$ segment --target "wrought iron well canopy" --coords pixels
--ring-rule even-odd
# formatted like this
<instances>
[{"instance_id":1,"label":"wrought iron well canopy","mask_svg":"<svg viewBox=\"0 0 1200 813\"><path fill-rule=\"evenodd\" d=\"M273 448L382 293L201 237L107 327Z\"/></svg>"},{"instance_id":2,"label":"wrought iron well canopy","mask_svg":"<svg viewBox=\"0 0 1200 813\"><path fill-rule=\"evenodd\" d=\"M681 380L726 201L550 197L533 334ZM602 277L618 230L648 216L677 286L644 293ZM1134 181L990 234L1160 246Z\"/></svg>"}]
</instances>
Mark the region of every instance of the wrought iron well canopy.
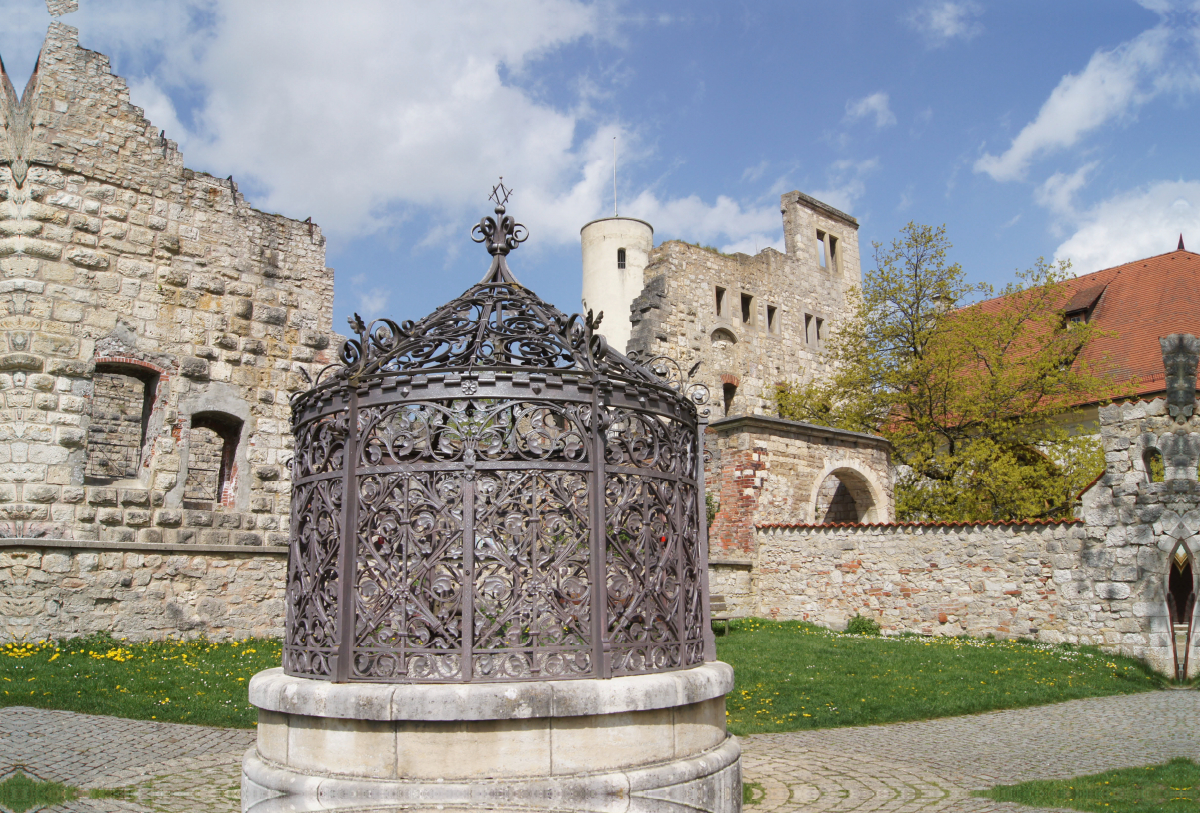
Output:
<instances>
[{"instance_id":1,"label":"wrought iron well canopy","mask_svg":"<svg viewBox=\"0 0 1200 813\"><path fill-rule=\"evenodd\" d=\"M713 658L707 596L706 530L703 521L702 405L708 393L667 358L640 363L608 348L591 314L567 316L515 281L505 258L528 234L505 210L508 190L494 189L495 217L484 217L472 232L493 257L485 279L417 323L350 319L355 334L310 389L293 398L294 458L284 668L289 675L339 681L406 682L471 682L607 677L686 668Z\"/></svg>"}]
</instances>

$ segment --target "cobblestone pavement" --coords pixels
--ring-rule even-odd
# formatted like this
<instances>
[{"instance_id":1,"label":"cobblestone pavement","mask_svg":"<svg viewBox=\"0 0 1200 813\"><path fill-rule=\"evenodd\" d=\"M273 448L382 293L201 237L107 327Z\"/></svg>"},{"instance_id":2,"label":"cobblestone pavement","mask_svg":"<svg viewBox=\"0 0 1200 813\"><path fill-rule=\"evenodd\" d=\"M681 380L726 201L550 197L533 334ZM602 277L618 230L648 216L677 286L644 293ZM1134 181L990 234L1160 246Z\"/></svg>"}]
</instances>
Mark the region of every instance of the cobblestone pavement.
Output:
<instances>
[{"instance_id":1,"label":"cobblestone pavement","mask_svg":"<svg viewBox=\"0 0 1200 813\"><path fill-rule=\"evenodd\" d=\"M59 711L17 707L0 709L0 780L18 769L41 780L61 782L83 788L133 788L132 799L81 800L57 807L55 811L217 811L239 811L240 758L255 740L253 731L132 720Z\"/></svg>"},{"instance_id":2,"label":"cobblestone pavement","mask_svg":"<svg viewBox=\"0 0 1200 813\"><path fill-rule=\"evenodd\" d=\"M1118 768L1162 763L1177 756L1200 760L1200 691L1162 691L1134 695L1080 700L1032 708L909 723L744 737L743 773L746 781L761 783L766 795L750 812L803 811L874 813L988 813L1006 811L1029 813L1034 809L970 797L971 790L1035 779L1067 778Z\"/></svg>"},{"instance_id":3,"label":"cobblestone pavement","mask_svg":"<svg viewBox=\"0 0 1200 813\"><path fill-rule=\"evenodd\" d=\"M1030 779L1064 778L1122 767L1156 764L1180 756L1200 760L1200 692L1163 691L1128 696L1090 699L1033 708L911 723L744 737L744 779L761 785L765 796L747 812L862 813L1032 813L1031 809L970 797L971 790ZM129 800L81 800L54 809L82 813L106 811L177 813L237 810L241 755L253 742L254 732L139 721L25 708L0 709L0 780L18 767L29 775L86 788L134 788Z\"/></svg>"}]
</instances>

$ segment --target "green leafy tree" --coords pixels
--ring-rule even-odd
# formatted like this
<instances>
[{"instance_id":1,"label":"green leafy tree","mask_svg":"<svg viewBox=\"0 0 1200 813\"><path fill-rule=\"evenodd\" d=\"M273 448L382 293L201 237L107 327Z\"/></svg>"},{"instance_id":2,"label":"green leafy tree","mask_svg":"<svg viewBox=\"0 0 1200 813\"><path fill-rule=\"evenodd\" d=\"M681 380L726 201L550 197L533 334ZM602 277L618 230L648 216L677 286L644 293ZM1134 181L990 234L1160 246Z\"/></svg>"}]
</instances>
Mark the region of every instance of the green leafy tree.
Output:
<instances>
[{"instance_id":1,"label":"green leafy tree","mask_svg":"<svg viewBox=\"0 0 1200 813\"><path fill-rule=\"evenodd\" d=\"M777 406L782 417L852 430L879 433L891 441L899 473L896 484L897 516L906 520L1000 520L1071 515L1077 493L1103 469L1103 456L1095 437L1067 431L1074 406L1113 395L1111 384L1088 367L1079 354L1098 333L1092 324L1064 320L1068 263L1049 264L1041 260L998 294L988 284L969 284L960 265L948 262L945 229L909 223L889 246L874 244L875 268L867 273L850 318L837 327L824 352L834 371L828 378L777 388Z\"/></svg>"}]
</instances>

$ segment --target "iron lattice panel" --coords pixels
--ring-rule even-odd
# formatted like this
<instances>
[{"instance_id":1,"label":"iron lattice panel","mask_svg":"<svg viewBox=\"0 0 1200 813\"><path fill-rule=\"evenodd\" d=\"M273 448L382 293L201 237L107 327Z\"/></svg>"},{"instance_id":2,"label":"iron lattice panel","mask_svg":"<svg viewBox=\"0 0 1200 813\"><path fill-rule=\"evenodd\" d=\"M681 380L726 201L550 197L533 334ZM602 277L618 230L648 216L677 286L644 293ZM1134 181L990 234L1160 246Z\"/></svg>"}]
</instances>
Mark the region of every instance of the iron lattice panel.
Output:
<instances>
[{"instance_id":1,"label":"iron lattice panel","mask_svg":"<svg viewBox=\"0 0 1200 813\"><path fill-rule=\"evenodd\" d=\"M284 665L287 674L340 681L453 682L591 678L685 668L713 657L705 590L707 540L700 520L702 405L708 394L668 359L640 363L608 348L592 316L566 316L513 280L503 259L524 237L502 205L475 230L494 258L486 279L418 323L350 320L356 335L310 389L293 398L293 492Z\"/></svg>"}]
</instances>

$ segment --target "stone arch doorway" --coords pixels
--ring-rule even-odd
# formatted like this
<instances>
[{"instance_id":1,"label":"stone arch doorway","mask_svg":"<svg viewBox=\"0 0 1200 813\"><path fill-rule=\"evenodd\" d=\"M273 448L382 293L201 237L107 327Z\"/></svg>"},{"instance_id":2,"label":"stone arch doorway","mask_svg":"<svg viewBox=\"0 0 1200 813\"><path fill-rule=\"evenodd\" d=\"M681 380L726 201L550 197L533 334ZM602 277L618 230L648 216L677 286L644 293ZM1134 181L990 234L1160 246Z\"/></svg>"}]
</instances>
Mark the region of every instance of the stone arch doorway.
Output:
<instances>
[{"instance_id":1,"label":"stone arch doorway","mask_svg":"<svg viewBox=\"0 0 1200 813\"><path fill-rule=\"evenodd\" d=\"M883 498L878 489L863 472L845 465L832 468L819 480L812 502L813 524L854 523L882 522L886 520Z\"/></svg>"},{"instance_id":2,"label":"stone arch doorway","mask_svg":"<svg viewBox=\"0 0 1200 813\"><path fill-rule=\"evenodd\" d=\"M1174 549L1169 559L1166 597L1171 625L1171 635L1176 674L1182 680L1187 674L1187 664L1192 632L1192 618L1196 599L1195 578L1195 558L1181 541Z\"/></svg>"}]
</instances>

